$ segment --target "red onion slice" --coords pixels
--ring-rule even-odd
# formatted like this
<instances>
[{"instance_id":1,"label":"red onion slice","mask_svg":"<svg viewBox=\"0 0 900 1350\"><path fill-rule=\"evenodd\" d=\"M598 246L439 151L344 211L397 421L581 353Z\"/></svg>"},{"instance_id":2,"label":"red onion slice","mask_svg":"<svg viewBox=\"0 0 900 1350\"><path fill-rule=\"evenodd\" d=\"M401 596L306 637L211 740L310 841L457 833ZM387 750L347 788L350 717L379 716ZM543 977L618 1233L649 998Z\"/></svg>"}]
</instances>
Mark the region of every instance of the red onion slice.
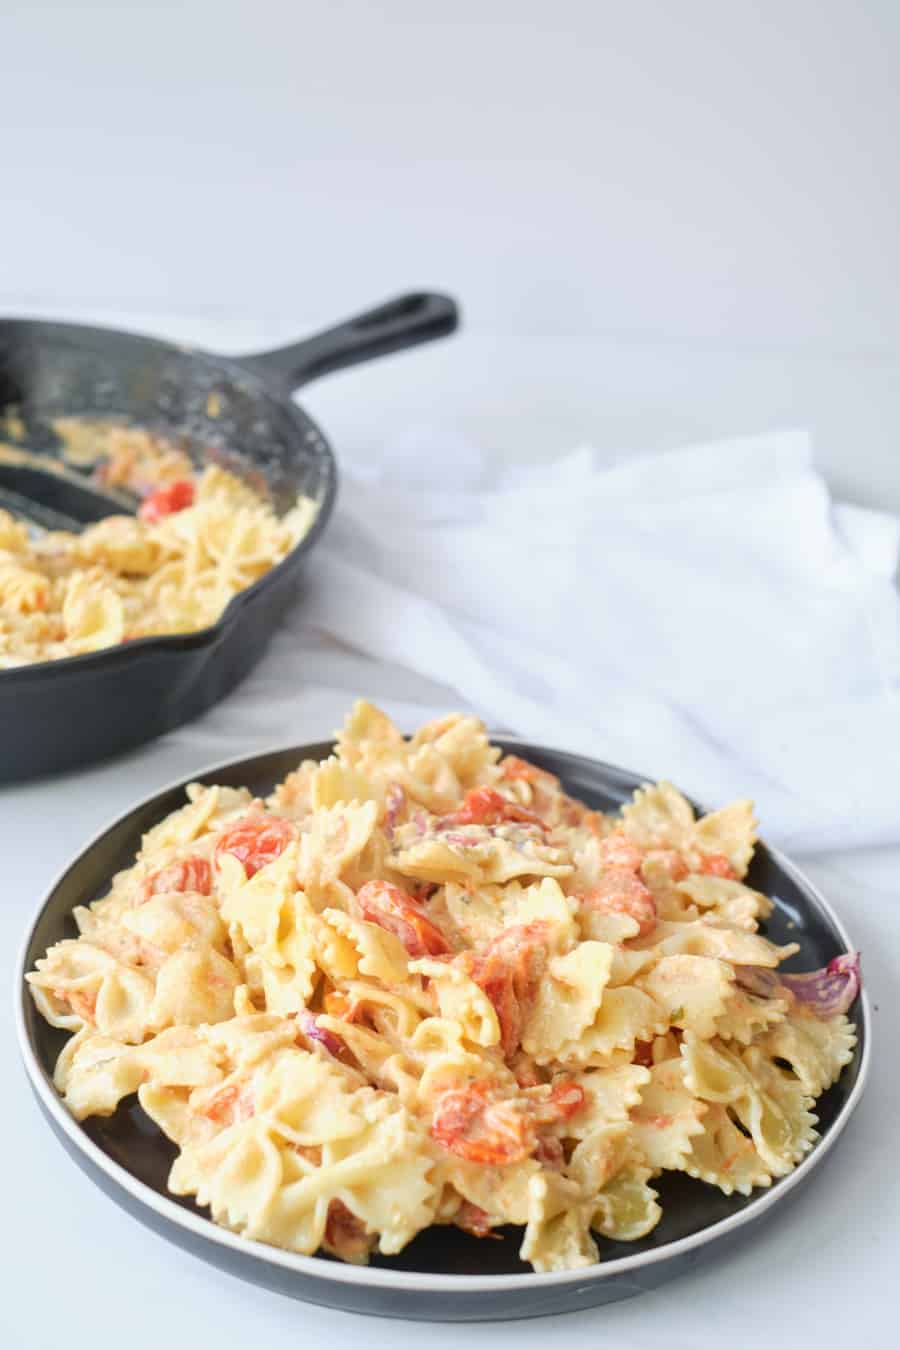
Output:
<instances>
[{"instance_id":1,"label":"red onion slice","mask_svg":"<svg viewBox=\"0 0 900 1350\"><path fill-rule=\"evenodd\" d=\"M802 974L785 974L780 977L782 984L792 993L795 998L817 1017L824 1020L847 1012L860 991L861 983L859 953L850 953L836 957L820 970Z\"/></svg>"},{"instance_id":2,"label":"red onion slice","mask_svg":"<svg viewBox=\"0 0 900 1350\"><path fill-rule=\"evenodd\" d=\"M858 952L834 957L825 968L800 974L780 974L773 970L747 965L736 965L734 969L738 986L745 991L760 998L775 998L783 988L819 1019L825 1020L846 1012L857 997L861 986L860 961Z\"/></svg>"}]
</instances>

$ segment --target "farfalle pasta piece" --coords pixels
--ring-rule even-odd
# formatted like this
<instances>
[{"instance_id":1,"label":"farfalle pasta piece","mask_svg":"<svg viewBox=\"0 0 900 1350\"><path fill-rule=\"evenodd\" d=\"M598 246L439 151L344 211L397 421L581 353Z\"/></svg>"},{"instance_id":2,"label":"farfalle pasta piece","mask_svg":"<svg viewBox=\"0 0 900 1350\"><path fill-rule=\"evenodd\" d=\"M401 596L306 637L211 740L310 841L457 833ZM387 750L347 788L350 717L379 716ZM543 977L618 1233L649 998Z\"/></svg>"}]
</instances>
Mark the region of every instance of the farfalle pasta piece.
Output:
<instances>
[{"instance_id":1,"label":"farfalle pasta piece","mask_svg":"<svg viewBox=\"0 0 900 1350\"><path fill-rule=\"evenodd\" d=\"M424 958L410 963L411 972L427 977L436 1002L439 1016L458 1025L466 1039L477 1045L488 1047L496 1045L500 1042L500 1027L495 1009L487 995L469 975L454 965L432 958Z\"/></svg>"},{"instance_id":2,"label":"farfalle pasta piece","mask_svg":"<svg viewBox=\"0 0 900 1350\"><path fill-rule=\"evenodd\" d=\"M714 958L679 954L663 956L648 973L638 977L637 986L652 997L665 1011L669 1024L682 1029L689 1028L701 1039L712 1037L733 993L734 973L724 961Z\"/></svg>"},{"instance_id":3,"label":"farfalle pasta piece","mask_svg":"<svg viewBox=\"0 0 900 1350\"><path fill-rule=\"evenodd\" d=\"M119 644L123 641L125 630L123 605L120 597L111 586L104 584L100 577L88 572L74 572L67 582L61 613L66 644L73 655L88 653Z\"/></svg>"},{"instance_id":4,"label":"farfalle pasta piece","mask_svg":"<svg viewBox=\"0 0 900 1350\"><path fill-rule=\"evenodd\" d=\"M328 908L323 912L317 934L320 964L330 975L346 979L361 975L368 976L387 985L402 985L407 979L408 970L416 969L415 965L409 965L406 950L395 936L378 925L358 919L340 910Z\"/></svg>"},{"instance_id":5,"label":"farfalle pasta piece","mask_svg":"<svg viewBox=\"0 0 900 1350\"><path fill-rule=\"evenodd\" d=\"M505 883L523 877L565 877L571 872L571 865L565 862L561 850L543 842L541 832L534 827L512 824L494 826L464 825L430 833L411 842L402 836L400 848L390 857L390 865L402 875L426 882L454 882L482 886Z\"/></svg>"},{"instance_id":6,"label":"farfalle pasta piece","mask_svg":"<svg viewBox=\"0 0 900 1350\"><path fill-rule=\"evenodd\" d=\"M222 917L229 925L232 941L243 954L254 983L261 989L268 1010L288 1014L305 1007L311 997L316 981L317 924L315 912L297 882L298 845L293 842L273 861L246 880L243 868L232 858L223 859L224 870L237 885L228 885L221 906Z\"/></svg>"},{"instance_id":7,"label":"farfalle pasta piece","mask_svg":"<svg viewBox=\"0 0 900 1350\"><path fill-rule=\"evenodd\" d=\"M807 1109L812 1100L804 1092L798 1080L769 1071L772 1067L753 1057L748 1061L734 1054L720 1041L699 1041L687 1035L682 1048L686 1084L701 1100L727 1107L749 1134L760 1158L772 1177L788 1173L811 1147L815 1137L815 1118ZM752 1046L745 1054L752 1056Z\"/></svg>"},{"instance_id":8,"label":"farfalle pasta piece","mask_svg":"<svg viewBox=\"0 0 900 1350\"><path fill-rule=\"evenodd\" d=\"M739 879L746 874L756 841L756 825L750 801L740 801L697 820L689 802L671 783L664 782L638 789L631 802L622 808L622 818L626 834L642 849L672 849L683 855L689 871L705 872L711 859L724 859L734 878Z\"/></svg>"},{"instance_id":9,"label":"farfalle pasta piece","mask_svg":"<svg viewBox=\"0 0 900 1350\"><path fill-rule=\"evenodd\" d=\"M551 956L545 974L539 983L534 1004L524 1026L522 1037L522 1047L540 1063L556 1057L565 1044L581 1037L582 1033L594 1025L600 1010L612 963L613 950L607 943L583 942L566 954Z\"/></svg>"},{"instance_id":10,"label":"farfalle pasta piece","mask_svg":"<svg viewBox=\"0 0 900 1350\"><path fill-rule=\"evenodd\" d=\"M631 1109L632 1139L649 1168L655 1172L665 1169L679 1169L690 1152L692 1139L702 1132L706 1106L687 1085L683 1061L676 1057L653 1065L649 1071L649 1081L643 1086L639 1103Z\"/></svg>"},{"instance_id":11,"label":"farfalle pasta piece","mask_svg":"<svg viewBox=\"0 0 900 1350\"><path fill-rule=\"evenodd\" d=\"M739 982L734 985L726 1007L717 1020L715 1034L725 1041L733 1040L747 1046L765 1030L783 1020L790 1006L789 996L782 992L769 997L757 996L742 988Z\"/></svg>"},{"instance_id":12,"label":"farfalle pasta piece","mask_svg":"<svg viewBox=\"0 0 900 1350\"><path fill-rule=\"evenodd\" d=\"M735 926L754 932L759 921L767 918L772 911L772 903L769 898L737 881L710 875L691 875L676 884L675 888L680 895L700 913L710 913Z\"/></svg>"},{"instance_id":13,"label":"farfalle pasta piece","mask_svg":"<svg viewBox=\"0 0 900 1350\"><path fill-rule=\"evenodd\" d=\"M691 1149L682 1161L681 1169L694 1178L716 1186L726 1195L736 1192L748 1196L755 1187L771 1186L772 1176L756 1149L752 1140L736 1123L730 1108L714 1103L708 1105L702 1124L702 1132L691 1140Z\"/></svg>"},{"instance_id":14,"label":"farfalle pasta piece","mask_svg":"<svg viewBox=\"0 0 900 1350\"><path fill-rule=\"evenodd\" d=\"M804 1012L791 1012L757 1040L758 1047L773 1059L781 1060L788 1063L807 1094L815 1098L836 1081L844 1067L851 1061L857 1038L853 1026L843 1014L824 1021Z\"/></svg>"},{"instance_id":15,"label":"farfalle pasta piece","mask_svg":"<svg viewBox=\"0 0 900 1350\"><path fill-rule=\"evenodd\" d=\"M800 949L796 943L778 946L762 936L717 919L706 918L689 922L659 922L650 937L633 940L632 949L653 950L660 956L680 954L718 959L729 963L773 968Z\"/></svg>"},{"instance_id":16,"label":"farfalle pasta piece","mask_svg":"<svg viewBox=\"0 0 900 1350\"><path fill-rule=\"evenodd\" d=\"M373 801L361 803L343 803L313 811L308 829L301 834L298 870L299 881L307 896L318 910L346 898L347 888L354 890L366 879L364 872L354 868L372 838L376 827L378 808Z\"/></svg>"},{"instance_id":17,"label":"farfalle pasta piece","mask_svg":"<svg viewBox=\"0 0 900 1350\"><path fill-rule=\"evenodd\" d=\"M527 1225L520 1250L521 1259L529 1262L536 1272L580 1268L594 1264L598 1259L597 1247L590 1235L591 1210L576 1184L567 1178L547 1171L541 1171L532 1176L529 1182Z\"/></svg>"},{"instance_id":18,"label":"farfalle pasta piece","mask_svg":"<svg viewBox=\"0 0 900 1350\"><path fill-rule=\"evenodd\" d=\"M608 1064L618 1050L632 1054L636 1042L649 1040L665 1031L668 1024L664 1012L655 1001L642 991L630 986L605 989L599 1011L593 1023L579 1037L564 1042L551 1058L566 1066L594 1065L603 1066Z\"/></svg>"}]
</instances>

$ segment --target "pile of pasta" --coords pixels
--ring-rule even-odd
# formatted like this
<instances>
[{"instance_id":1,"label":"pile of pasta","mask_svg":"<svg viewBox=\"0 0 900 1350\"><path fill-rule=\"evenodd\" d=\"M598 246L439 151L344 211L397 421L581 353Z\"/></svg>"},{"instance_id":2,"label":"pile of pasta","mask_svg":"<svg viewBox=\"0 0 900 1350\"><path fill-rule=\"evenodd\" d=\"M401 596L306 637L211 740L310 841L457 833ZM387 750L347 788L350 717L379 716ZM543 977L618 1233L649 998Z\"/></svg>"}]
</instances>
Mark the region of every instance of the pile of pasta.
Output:
<instances>
[{"instance_id":1,"label":"pile of pasta","mask_svg":"<svg viewBox=\"0 0 900 1350\"><path fill-rule=\"evenodd\" d=\"M851 1059L855 1033L845 1014L859 986L856 957L839 957L826 970L791 976L777 970L797 945L776 946L758 931L772 903L743 882L756 840L751 805L742 801L700 818L672 785L646 786L613 818L573 800L550 772L491 747L481 722L459 714L428 724L408 739L373 705L358 703L339 734L333 758L300 764L265 801L230 787L191 786L187 803L148 832L133 866L116 876L107 896L73 914L81 936L54 945L28 978L36 1005L51 1024L71 1032L54 1070L56 1086L76 1119L112 1113L131 1093L178 1149L168 1187L210 1208L214 1221L250 1238L309 1255L322 1250L352 1262L398 1251L429 1224L453 1224L480 1237L509 1224L522 1226L521 1257L539 1271L581 1267L599 1260L598 1241L641 1239L661 1218L653 1178L677 1170L730 1194L767 1186L793 1169L816 1141L814 1102Z\"/></svg>"},{"instance_id":2,"label":"pile of pasta","mask_svg":"<svg viewBox=\"0 0 900 1350\"><path fill-rule=\"evenodd\" d=\"M266 501L232 473L214 464L197 474L182 452L157 450L147 433L120 430L114 456L103 464L103 482L139 492L144 498L138 515L112 515L78 533L59 531L38 532L0 509L0 669L89 653L140 637L196 631L215 623L230 600L282 560L307 532L315 516L315 504L304 496L280 519Z\"/></svg>"}]
</instances>

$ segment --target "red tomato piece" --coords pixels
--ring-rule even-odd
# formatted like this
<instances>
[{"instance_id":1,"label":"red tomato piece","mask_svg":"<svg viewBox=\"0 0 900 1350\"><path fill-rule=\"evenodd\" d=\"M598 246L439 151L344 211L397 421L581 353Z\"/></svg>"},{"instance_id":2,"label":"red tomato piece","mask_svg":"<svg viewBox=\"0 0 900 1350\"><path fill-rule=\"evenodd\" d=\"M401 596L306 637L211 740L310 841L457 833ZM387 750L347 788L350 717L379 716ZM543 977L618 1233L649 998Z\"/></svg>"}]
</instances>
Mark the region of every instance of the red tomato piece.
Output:
<instances>
[{"instance_id":1,"label":"red tomato piece","mask_svg":"<svg viewBox=\"0 0 900 1350\"><path fill-rule=\"evenodd\" d=\"M362 918L383 928L398 938L408 953L412 957L436 956L448 953L450 948L442 932L428 917L409 893L388 882L375 880L364 883L356 896Z\"/></svg>"},{"instance_id":2,"label":"red tomato piece","mask_svg":"<svg viewBox=\"0 0 900 1350\"><path fill-rule=\"evenodd\" d=\"M504 797L494 789L487 787L479 787L467 792L460 807L444 819L442 825L494 825L506 822L518 822L531 824L546 828L545 823L534 813Z\"/></svg>"},{"instance_id":3,"label":"red tomato piece","mask_svg":"<svg viewBox=\"0 0 900 1350\"><path fill-rule=\"evenodd\" d=\"M554 1113L556 1120L568 1120L584 1108L586 1098L584 1090L576 1083L562 1079L553 1084L548 1103Z\"/></svg>"},{"instance_id":4,"label":"red tomato piece","mask_svg":"<svg viewBox=\"0 0 900 1350\"><path fill-rule=\"evenodd\" d=\"M193 856L183 860L174 862L145 878L141 888L138 903L143 903L156 894L190 892L209 896L212 890L212 870L209 862L203 858Z\"/></svg>"},{"instance_id":5,"label":"red tomato piece","mask_svg":"<svg viewBox=\"0 0 900 1350\"><path fill-rule=\"evenodd\" d=\"M703 874L715 876L725 879L736 880L736 874L728 858L723 854L705 854L701 853L699 865L696 870Z\"/></svg>"},{"instance_id":6,"label":"red tomato piece","mask_svg":"<svg viewBox=\"0 0 900 1350\"><path fill-rule=\"evenodd\" d=\"M254 1113L254 1103L249 1084L239 1085L232 1083L219 1090L200 1111L203 1116L216 1123L228 1126L240 1121L248 1120Z\"/></svg>"},{"instance_id":7,"label":"red tomato piece","mask_svg":"<svg viewBox=\"0 0 900 1350\"><path fill-rule=\"evenodd\" d=\"M446 1091L438 1098L432 1119L431 1134L442 1147L467 1161L492 1166L504 1166L527 1158L533 1151L536 1142L533 1127L528 1118L508 1104L491 1100L489 1087L482 1083L474 1083L465 1088Z\"/></svg>"},{"instance_id":8,"label":"red tomato piece","mask_svg":"<svg viewBox=\"0 0 900 1350\"><path fill-rule=\"evenodd\" d=\"M192 505L195 499L195 487L190 479L180 479L157 489L144 499L138 511L138 517L148 523L156 523L166 516L180 511Z\"/></svg>"},{"instance_id":9,"label":"red tomato piece","mask_svg":"<svg viewBox=\"0 0 900 1350\"><path fill-rule=\"evenodd\" d=\"M475 983L480 986L494 1007L500 1027L502 1051L507 1059L514 1054L519 1045L525 1021L532 1006L546 957L547 923L534 923L507 927L479 954L466 953L461 963Z\"/></svg>"},{"instance_id":10,"label":"red tomato piece","mask_svg":"<svg viewBox=\"0 0 900 1350\"><path fill-rule=\"evenodd\" d=\"M249 814L236 822L225 830L215 848L216 858L227 852L236 857L242 864L248 878L279 857L295 836L295 831L290 822L280 817L260 814Z\"/></svg>"},{"instance_id":11,"label":"red tomato piece","mask_svg":"<svg viewBox=\"0 0 900 1350\"><path fill-rule=\"evenodd\" d=\"M653 1043L650 1041L636 1041L635 1045L633 1061L634 1064L649 1068L653 1066Z\"/></svg>"},{"instance_id":12,"label":"red tomato piece","mask_svg":"<svg viewBox=\"0 0 900 1350\"><path fill-rule=\"evenodd\" d=\"M607 867L620 868L636 872L639 868L643 859L642 851L633 843L623 831L616 830L600 841L598 851L602 865Z\"/></svg>"},{"instance_id":13,"label":"red tomato piece","mask_svg":"<svg viewBox=\"0 0 900 1350\"><path fill-rule=\"evenodd\" d=\"M653 895L643 882L631 871L624 868L611 868L602 876L599 885L585 894L582 903L588 908L605 914L624 914L637 920L639 927L639 935L644 936L652 932L657 920L656 905Z\"/></svg>"}]
</instances>

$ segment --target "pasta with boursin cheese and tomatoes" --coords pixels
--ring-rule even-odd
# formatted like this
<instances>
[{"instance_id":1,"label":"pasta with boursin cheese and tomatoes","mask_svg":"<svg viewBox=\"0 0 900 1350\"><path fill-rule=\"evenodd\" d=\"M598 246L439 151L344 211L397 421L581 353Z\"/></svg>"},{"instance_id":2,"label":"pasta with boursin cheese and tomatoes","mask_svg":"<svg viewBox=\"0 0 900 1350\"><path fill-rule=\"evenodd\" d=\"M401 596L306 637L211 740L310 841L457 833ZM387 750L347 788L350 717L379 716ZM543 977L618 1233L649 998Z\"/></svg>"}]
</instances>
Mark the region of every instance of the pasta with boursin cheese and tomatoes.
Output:
<instances>
[{"instance_id":1,"label":"pasta with boursin cheese and tomatoes","mask_svg":"<svg viewBox=\"0 0 900 1350\"><path fill-rule=\"evenodd\" d=\"M210 1208L213 1220L249 1238L300 1253L328 1252L353 1263L400 1251L423 1228L449 1223L481 1238L508 1224L521 1226L521 1257L538 1272L582 1267L600 1260L605 1240L640 1240L661 1218L653 1179L669 1169L742 1195L792 1171L817 1140L814 1102L851 1059L856 1036L846 1014L859 988L858 958L850 954L806 975L780 974L778 967L798 946L776 946L758 931L772 901L744 883L756 839L751 805L743 800L700 818L672 785L646 786L613 818L570 798L553 774L491 746L481 722L460 714L429 723L408 739L373 705L357 703L326 762L303 762L263 801L235 788L193 785L186 804L146 833L133 866L115 876L108 895L74 914L80 935L53 946L28 978L36 1006L51 1024L72 1033L56 1063L55 1084L75 1119L112 1114L131 1095L178 1149L168 1189Z\"/></svg>"},{"instance_id":2,"label":"pasta with boursin cheese and tomatoes","mask_svg":"<svg viewBox=\"0 0 900 1350\"><path fill-rule=\"evenodd\" d=\"M304 496L281 518L266 500L235 475L215 463L196 473L187 456L136 429L116 428L103 443L111 453L98 465L97 479L112 488L125 488L143 497L137 515L111 515L76 533L59 530L39 532L0 508L0 670L44 661L86 654L139 638L196 631L216 623L229 601L279 563L307 533L316 516L316 504ZM8 455L28 463L28 453L9 446Z\"/></svg>"}]
</instances>

